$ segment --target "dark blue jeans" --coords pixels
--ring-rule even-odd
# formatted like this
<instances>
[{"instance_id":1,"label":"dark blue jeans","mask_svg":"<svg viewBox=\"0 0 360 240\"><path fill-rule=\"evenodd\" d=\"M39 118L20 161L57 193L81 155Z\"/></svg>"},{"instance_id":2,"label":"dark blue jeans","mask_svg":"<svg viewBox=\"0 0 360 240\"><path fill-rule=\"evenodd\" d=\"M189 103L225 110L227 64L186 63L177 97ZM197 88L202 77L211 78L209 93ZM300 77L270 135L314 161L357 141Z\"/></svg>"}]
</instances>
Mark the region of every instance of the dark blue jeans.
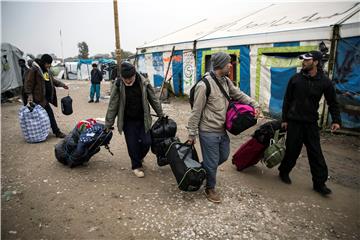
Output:
<instances>
[{"instance_id":1,"label":"dark blue jeans","mask_svg":"<svg viewBox=\"0 0 360 240\"><path fill-rule=\"evenodd\" d=\"M132 165L132 169L142 168L142 161L143 159L149 151L151 144L151 140L150 131L145 133L144 125L144 121L133 121L125 121L124 124L123 130L125 137L126 142L129 156L130 156Z\"/></svg>"},{"instance_id":2,"label":"dark blue jeans","mask_svg":"<svg viewBox=\"0 0 360 240\"><path fill-rule=\"evenodd\" d=\"M217 167L226 161L229 156L230 150L230 141L228 135L225 133L219 133L201 132L200 130L199 137L203 159L202 164L207 173L206 177L207 179L206 184L206 188L211 189L215 188L216 182Z\"/></svg>"}]
</instances>

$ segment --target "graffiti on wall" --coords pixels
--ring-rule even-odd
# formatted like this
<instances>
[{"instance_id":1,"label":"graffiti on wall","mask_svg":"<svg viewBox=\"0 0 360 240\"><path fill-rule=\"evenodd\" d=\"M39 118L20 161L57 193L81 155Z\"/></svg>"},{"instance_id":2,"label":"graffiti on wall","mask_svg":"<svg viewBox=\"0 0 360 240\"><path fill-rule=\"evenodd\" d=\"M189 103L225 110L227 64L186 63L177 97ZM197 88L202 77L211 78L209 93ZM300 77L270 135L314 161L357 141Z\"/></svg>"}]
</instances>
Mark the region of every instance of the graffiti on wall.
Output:
<instances>
[{"instance_id":1,"label":"graffiti on wall","mask_svg":"<svg viewBox=\"0 0 360 240\"><path fill-rule=\"evenodd\" d=\"M188 85L191 89L191 87L195 82L195 61L194 56L192 52L184 52L183 55L183 60L184 68L183 66L184 88L185 86L188 87Z\"/></svg>"}]
</instances>

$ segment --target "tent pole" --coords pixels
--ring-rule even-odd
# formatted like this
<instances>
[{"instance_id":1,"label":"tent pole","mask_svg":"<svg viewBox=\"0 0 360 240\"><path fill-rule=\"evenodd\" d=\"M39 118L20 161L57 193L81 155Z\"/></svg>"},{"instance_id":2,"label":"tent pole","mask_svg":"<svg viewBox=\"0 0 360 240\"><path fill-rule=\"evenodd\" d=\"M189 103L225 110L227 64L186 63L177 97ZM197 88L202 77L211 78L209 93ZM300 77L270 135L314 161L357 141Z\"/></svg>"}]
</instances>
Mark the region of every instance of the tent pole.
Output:
<instances>
[{"instance_id":1,"label":"tent pole","mask_svg":"<svg viewBox=\"0 0 360 240\"><path fill-rule=\"evenodd\" d=\"M167 78L170 66L171 66L172 59L174 54L175 48L175 46L173 46L171 53L171 54L168 65L166 73L161 87L160 92L159 100L161 101L162 93L165 83L167 80ZM170 79L171 79L170 77L169 81L170 83Z\"/></svg>"},{"instance_id":2,"label":"tent pole","mask_svg":"<svg viewBox=\"0 0 360 240\"><path fill-rule=\"evenodd\" d=\"M197 62L196 64L197 56L196 48L197 44L197 40L194 40L193 49L194 63L195 63L194 68L194 80L196 81L191 83L192 86L196 84L195 83L197 82L196 76L197 70Z\"/></svg>"},{"instance_id":3,"label":"tent pole","mask_svg":"<svg viewBox=\"0 0 360 240\"><path fill-rule=\"evenodd\" d=\"M332 79L335 62L336 54L336 49L337 43L340 37L339 33L340 27L340 25L336 24L333 27L333 32L331 41L330 52L329 60L328 65L328 76L331 80ZM324 104L322 113L323 118L322 121L322 127L324 130L327 126L328 122L328 117L329 111L328 113L328 108L326 108L326 100L324 100Z\"/></svg>"},{"instance_id":4,"label":"tent pole","mask_svg":"<svg viewBox=\"0 0 360 240\"><path fill-rule=\"evenodd\" d=\"M120 76L121 58L120 38L119 24L118 17L118 7L117 0L113 0L114 14L114 19L115 33L115 37L116 49L115 49L117 65L118 65L117 70L117 74L118 78Z\"/></svg>"}]
</instances>

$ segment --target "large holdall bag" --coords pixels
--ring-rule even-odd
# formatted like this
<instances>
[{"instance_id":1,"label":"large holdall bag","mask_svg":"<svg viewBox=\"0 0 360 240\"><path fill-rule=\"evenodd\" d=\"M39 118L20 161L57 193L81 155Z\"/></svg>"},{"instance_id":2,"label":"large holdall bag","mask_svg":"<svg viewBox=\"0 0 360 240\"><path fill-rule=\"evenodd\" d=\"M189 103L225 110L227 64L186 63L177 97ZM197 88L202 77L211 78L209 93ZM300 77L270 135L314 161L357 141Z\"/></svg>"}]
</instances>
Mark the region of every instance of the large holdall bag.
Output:
<instances>
[{"instance_id":1,"label":"large holdall bag","mask_svg":"<svg viewBox=\"0 0 360 240\"><path fill-rule=\"evenodd\" d=\"M242 145L240 147L233 156L232 161L232 163L236 166L238 171L241 171L245 169L258 163L263 156L266 146L258 142L255 138L251 138L246 142Z\"/></svg>"},{"instance_id":2,"label":"large holdall bag","mask_svg":"<svg viewBox=\"0 0 360 240\"><path fill-rule=\"evenodd\" d=\"M103 124L96 123L95 125L90 128L86 129L81 133L77 127L74 128L72 132L68 135L59 143L55 145L55 156L59 162L72 168L83 164L84 163L89 161L91 157L100 151L100 147L103 146L112 154L109 148L110 141L113 135L112 131L106 132Z\"/></svg>"},{"instance_id":3,"label":"large holdall bag","mask_svg":"<svg viewBox=\"0 0 360 240\"><path fill-rule=\"evenodd\" d=\"M185 143L173 142L170 146L166 154L167 159L169 160L170 166L178 184L178 188L183 191L197 191L201 186L206 176L206 172L199 162L198 156L194 145L190 145Z\"/></svg>"},{"instance_id":4,"label":"large holdall bag","mask_svg":"<svg viewBox=\"0 0 360 240\"><path fill-rule=\"evenodd\" d=\"M50 127L50 121L46 110L37 104L32 104L28 106L22 106L19 111L18 115L23 136L28 143L35 143L45 141L48 136Z\"/></svg>"}]
</instances>

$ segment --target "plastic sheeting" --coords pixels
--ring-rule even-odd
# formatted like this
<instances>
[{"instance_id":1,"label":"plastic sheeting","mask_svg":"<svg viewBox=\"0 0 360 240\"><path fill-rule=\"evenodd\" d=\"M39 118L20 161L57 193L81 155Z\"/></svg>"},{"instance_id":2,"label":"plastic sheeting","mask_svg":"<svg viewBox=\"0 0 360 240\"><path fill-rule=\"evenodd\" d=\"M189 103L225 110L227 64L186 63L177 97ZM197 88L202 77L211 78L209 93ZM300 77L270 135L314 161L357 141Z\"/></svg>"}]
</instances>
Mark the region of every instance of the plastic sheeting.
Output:
<instances>
[{"instance_id":1,"label":"plastic sheeting","mask_svg":"<svg viewBox=\"0 0 360 240\"><path fill-rule=\"evenodd\" d=\"M341 115L343 127L348 128L355 128L360 129L360 37L355 37L349 38L342 39L338 42L337 49L337 54L335 68L333 76L333 80L335 84L337 91L337 97L340 107L341 111Z\"/></svg>"}]
</instances>

